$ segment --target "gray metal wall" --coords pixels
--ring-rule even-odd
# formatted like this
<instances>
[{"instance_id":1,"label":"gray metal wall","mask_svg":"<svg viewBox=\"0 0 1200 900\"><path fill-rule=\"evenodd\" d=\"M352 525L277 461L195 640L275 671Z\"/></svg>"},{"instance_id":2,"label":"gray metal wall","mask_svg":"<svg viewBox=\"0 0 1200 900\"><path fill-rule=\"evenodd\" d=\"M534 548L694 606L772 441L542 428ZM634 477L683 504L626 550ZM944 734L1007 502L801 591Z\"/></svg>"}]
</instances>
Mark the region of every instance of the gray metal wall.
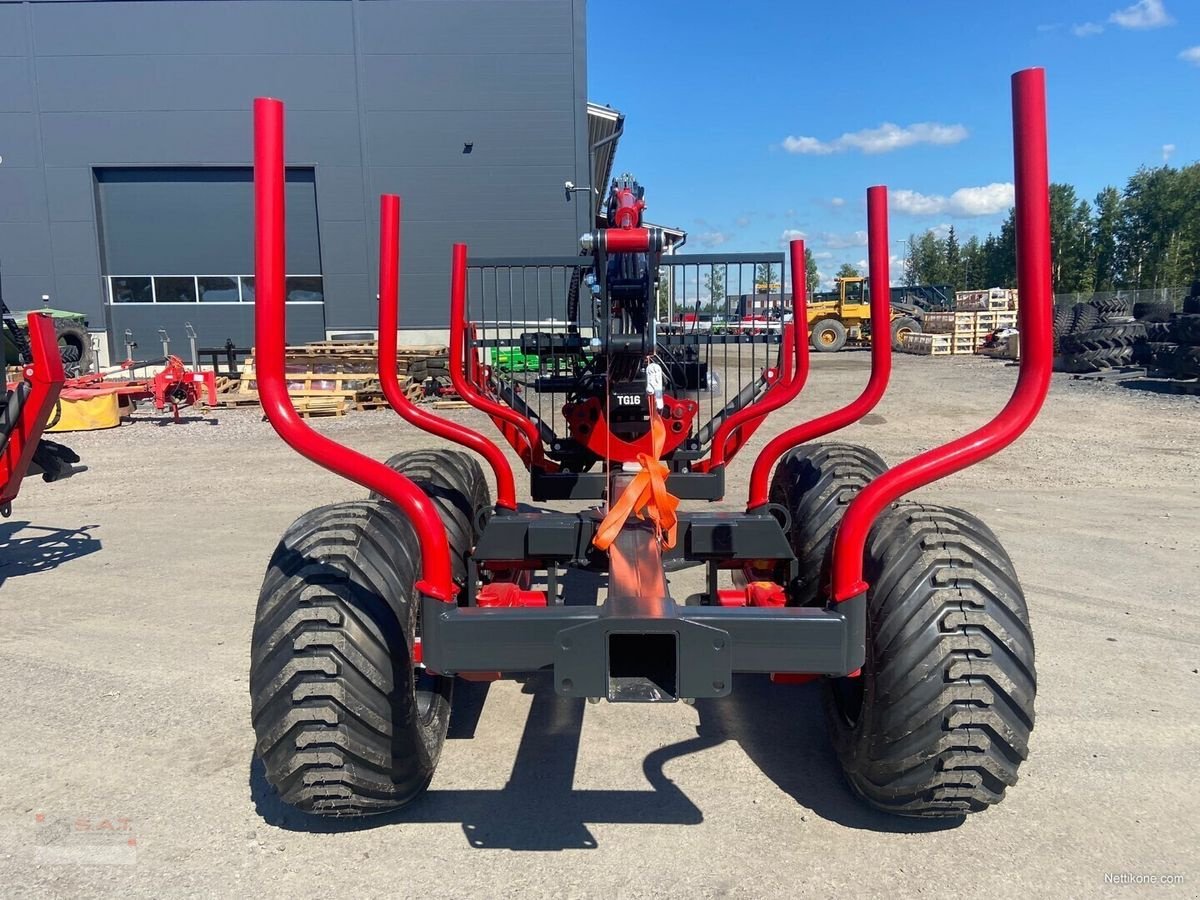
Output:
<instances>
[{"instance_id":1,"label":"gray metal wall","mask_svg":"<svg viewBox=\"0 0 1200 900\"><path fill-rule=\"evenodd\" d=\"M278 96L287 103L288 162L315 170L319 240L326 295L325 327L333 330L374 327L379 192L398 192L404 200L401 321L404 327L446 327L450 244L462 240L479 256L575 253L575 237L588 226L584 204L564 198L563 181L587 184L585 0L164 0L156 2L0 2L0 250L6 299L13 308L35 306L42 294L87 314L95 328L105 321L95 168L119 166L247 166L251 158L251 100L256 95ZM132 315L143 347L159 327L178 328L189 317L206 343L251 342L249 310L190 306L119 310L123 330ZM319 337L320 325L311 314L297 313L291 340ZM225 240L199 223L191 238L199 243Z\"/></svg>"}]
</instances>

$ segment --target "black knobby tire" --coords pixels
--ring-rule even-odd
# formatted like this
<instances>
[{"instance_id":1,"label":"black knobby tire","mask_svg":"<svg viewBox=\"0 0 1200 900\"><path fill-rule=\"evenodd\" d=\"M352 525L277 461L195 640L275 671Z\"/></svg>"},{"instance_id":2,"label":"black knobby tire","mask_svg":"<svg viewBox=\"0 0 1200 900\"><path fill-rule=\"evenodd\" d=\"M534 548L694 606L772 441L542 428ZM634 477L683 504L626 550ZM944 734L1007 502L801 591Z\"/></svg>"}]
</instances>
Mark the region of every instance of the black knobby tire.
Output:
<instances>
[{"instance_id":1,"label":"black knobby tire","mask_svg":"<svg viewBox=\"0 0 1200 900\"><path fill-rule=\"evenodd\" d=\"M264 765L266 777L285 803L306 812L332 816L360 816L388 811L411 801L427 787L439 758L449 722L451 679L432 676L412 664L412 638L417 634L420 599L414 587L420 568L419 546L409 523L393 505L384 502L353 501L315 509L301 517L288 529L272 557L261 590L252 641L250 687L257 753Z\"/></svg>"},{"instance_id":2,"label":"black knobby tire","mask_svg":"<svg viewBox=\"0 0 1200 900\"><path fill-rule=\"evenodd\" d=\"M1072 306L1061 304L1054 304L1053 313L1052 333L1055 349L1058 349L1062 337L1070 331L1074 315Z\"/></svg>"},{"instance_id":3,"label":"black knobby tire","mask_svg":"<svg viewBox=\"0 0 1200 900\"><path fill-rule=\"evenodd\" d=\"M1200 345L1178 346L1172 355L1173 367L1176 377L1183 378L1191 378L1200 377Z\"/></svg>"},{"instance_id":4,"label":"black knobby tire","mask_svg":"<svg viewBox=\"0 0 1200 900\"><path fill-rule=\"evenodd\" d=\"M1151 341L1143 345L1148 349L1150 363L1160 368L1173 369L1176 362L1175 355L1179 345L1169 342Z\"/></svg>"},{"instance_id":5,"label":"black knobby tire","mask_svg":"<svg viewBox=\"0 0 1200 900\"><path fill-rule=\"evenodd\" d=\"M1130 323L1105 325L1085 331L1064 335L1059 343L1063 352L1073 353L1081 351L1128 346L1146 337L1145 325L1137 322Z\"/></svg>"},{"instance_id":6,"label":"black knobby tire","mask_svg":"<svg viewBox=\"0 0 1200 900\"><path fill-rule=\"evenodd\" d=\"M64 365L73 371L85 372L90 370L91 339L86 329L75 319L55 319L55 329L60 356Z\"/></svg>"},{"instance_id":7,"label":"black knobby tire","mask_svg":"<svg viewBox=\"0 0 1200 900\"><path fill-rule=\"evenodd\" d=\"M810 342L813 349L822 352L836 352L843 348L847 339L847 333L845 327L838 319L823 319L814 324L811 331Z\"/></svg>"},{"instance_id":8,"label":"black knobby tire","mask_svg":"<svg viewBox=\"0 0 1200 900\"><path fill-rule=\"evenodd\" d=\"M1174 317L1171 322L1171 338L1174 342L1182 344L1193 344L1200 343L1200 315L1179 315Z\"/></svg>"},{"instance_id":9,"label":"black knobby tire","mask_svg":"<svg viewBox=\"0 0 1200 900\"><path fill-rule=\"evenodd\" d=\"M467 559L477 539L477 516L480 510L491 506L490 488L478 460L467 452L445 448L398 452L386 461L387 466L409 478L434 501L446 531L451 551L455 582L461 587L466 584ZM369 499L384 500L382 496L372 492Z\"/></svg>"},{"instance_id":10,"label":"black knobby tire","mask_svg":"<svg viewBox=\"0 0 1200 900\"><path fill-rule=\"evenodd\" d=\"M1169 321L1167 322L1155 322L1145 323L1147 340L1153 342L1161 342L1169 340L1173 329Z\"/></svg>"},{"instance_id":11,"label":"black knobby tire","mask_svg":"<svg viewBox=\"0 0 1200 900\"><path fill-rule=\"evenodd\" d=\"M1100 321L1100 313L1095 307L1085 303L1075 304L1072 310L1072 320L1067 333L1072 334L1095 327Z\"/></svg>"},{"instance_id":12,"label":"black knobby tire","mask_svg":"<svg viewBox=\"0 0 1200 900\"><path fill-rule=\"evenodd\" d=\"M1143 322L1152 323L1168 322L1174 311L1174 304L1170 302L1154 301L1142 301L1133 303L1132 314L1135 319Z\"/></svg>"},{"instance_id":13,"label":"black knobby tire","mask_svg":"<svg viewBox=\"0 0 1200 900\"><path fill-rule=\"evenodd\" d=\"M1122 347L1094 349L1080 351L1063 356L1063 366L1065 371L1076 373L1087 373L1122 367L1130 365L1133 360L1133 349L1130 345Z\"/></svg>"},{"instance_id":14,"label":"black knobby tire","mask_svg":"<svg viewBox=\"0 0 1200 900\"><path fill-rule=\"evenodd\" d=\"M904 336L908 334L917 334L922 332L921 324L916 319L909 317L899 317L891 321L891 334L892 348L895 350L901 350Z\"/></svg>"},{"instance_id":15,"label":"black knobby tire","mask_svg":"<svg viewBox=\"0 0 1200 900\"><path fill-rule=\"evenodd\" d=\"M799 564L799 577L789 588L789 604L799 606L822 604L828 597L830 551L835 530L851 500L869 482L887 470L886 463L874 452L864 447L840 443L822 443L802 446L786 454L775 469L770 486L769 500L786 508L791 518L789 542Z\"/></svg>"},{"instance_id":16,"label":"black knobby tire","mask_svg":"<svg viewBox=\"0 0 1200 900\"><path fill-rule=\"evenodd\" d=\"M866 577L869 584L866 658L859 678L828 679L824 696L827 719L837 755L850 785L873 806L899 815L942 818L977 812L1000 801L1028 753L1036 690L1033 640L1022 590L1009 558L991 531L973 516L956 509L903 502L884 513L872 528L866 551Z\"/></svg>"},{"instance_id":17,"label":"black knobby tire","mask_svg":"<svg viewBox=\"0 0 1200 900\"><path fill-rule=\"evenodd\" d=\"M1112 318L1131 317L1131 303L1127 300L1119 298L1098 299L1094 298L1088 303L1097 310L1102 320L1106 321Z\"/></svg>"}]
</instances>

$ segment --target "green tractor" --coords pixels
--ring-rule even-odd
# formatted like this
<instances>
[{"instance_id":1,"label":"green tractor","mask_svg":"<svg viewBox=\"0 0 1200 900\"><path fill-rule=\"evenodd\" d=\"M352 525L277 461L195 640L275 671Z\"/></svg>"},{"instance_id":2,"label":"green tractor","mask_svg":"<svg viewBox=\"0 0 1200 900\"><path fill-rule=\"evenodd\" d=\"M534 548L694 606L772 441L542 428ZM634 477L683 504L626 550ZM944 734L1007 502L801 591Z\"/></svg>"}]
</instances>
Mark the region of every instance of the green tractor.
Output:
<instances>
[{"instance_id":1,"label":"green tractor","mask_svg":"<svg viewBox=\"0 0 1200 900\"><path fill-rule=\"evenodd\" d=\"M31 311L49 314L53 319L61 358L68 375L76 375L89 372L93 356L91 338L87 330L88 321L81 313L47 307L41 309L21 311L10 313L15 325L24 334L28 333L28 316ZM5 365L28 363L6 329L3 335L3 357Z\"/></svg>"}]
</instances>

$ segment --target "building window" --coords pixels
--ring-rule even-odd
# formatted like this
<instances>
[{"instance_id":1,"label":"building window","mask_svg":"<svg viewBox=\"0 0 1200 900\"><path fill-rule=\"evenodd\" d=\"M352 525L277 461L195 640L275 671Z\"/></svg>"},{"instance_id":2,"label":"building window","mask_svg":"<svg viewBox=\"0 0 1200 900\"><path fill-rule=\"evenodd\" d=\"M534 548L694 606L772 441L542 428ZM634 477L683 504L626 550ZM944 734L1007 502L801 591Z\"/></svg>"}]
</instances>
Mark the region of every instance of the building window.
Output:
<instances>
[{"instance_id":1,"label":"building window","mask_svg":"<svg viewBox=\"0 0 1200 900\"><path fill-rule=\"evenodd\" d=\"M231 303L240 301L239 283L237 277L221 276L201 276L197 278L199 302L214 303Z\"/></svg>"},{"instance_id":2,"label":"building window","mask_svg":"<svg viewBox=\"0 0 1200 900\"><path fill-rule=\"evenodd\" d=\"M193 303L197 301L196 281L195 277L153 277L155 303Z\"/></svg>"},{"instance_id":3,"label":"building window","mask_svg":"<svg viewBox=\"0 0 1200 900\"><path fill-rule=\"evenodd\" d=\"M108 276L109 300L110 304L150 303L161 304L189 304L200 302L211 305L254 303L254 277L246 275L188 275L149 276ZM285 280L286 302L294 304L323 304L323 280L321 275L288 275Z\"/></svg>"},{"instance_id":4,"label":"building window","mask_svg":"<svg viewBox=\"0 0 1200 900\"><path fill-rule=\"evenodd\" d=\"M148 277L111 277L109 281L111 303L153 303L153 296L152 279Z\"/></svg>"},{"instance_id":5,"label":"building window","mask_svg":"<svg viewBox=\"0 0 1200 900\"><path fill-rule=\"evenodd\" d=\"M288 302L323 302L323 293L322 278L318 276L286 276L286 298Z\"/></svg>"}]
</instances>

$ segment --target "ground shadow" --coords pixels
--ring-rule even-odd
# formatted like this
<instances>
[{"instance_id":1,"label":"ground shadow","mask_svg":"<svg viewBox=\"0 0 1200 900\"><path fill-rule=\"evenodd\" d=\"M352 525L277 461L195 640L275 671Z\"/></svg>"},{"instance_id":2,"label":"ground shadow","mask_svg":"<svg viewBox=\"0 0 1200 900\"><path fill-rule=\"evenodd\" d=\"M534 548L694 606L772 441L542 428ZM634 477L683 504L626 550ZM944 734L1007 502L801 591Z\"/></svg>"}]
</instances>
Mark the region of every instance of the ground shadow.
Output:
<instances>
[{"instance_id":1,"label":"ground shadow","mask_svg":"<svg viewBox=\"0 0 1200 900\"><path fill-rule=\"evenodd\" d=\"M182 415L177 419L171 416L146 416L132 415L127 417L129 424L146 425L161 427L177 425L204 424L214 426L219 425L219 418L200 415Z\"/></svg>"},{"instance_id":2,"label":"ground shadow","mask_svg":"<svg viewBox=\"0 0 1200 900\"><path fill-rule=\"evenodd\" d=\"M73 528L58 528L35 526L27 521L9 521L0 523L0 588L8 579L51 570L64 563L101 550L101 542L88 532L100 526L90 525Z\"/></svg>"},{"instance_id":3,"label":"ground shadow","mask_svg":"<svg viewBox=\"0 0 1200 900\"><path fill-rule=\"evenodd\" d=\"M470 846L481 849L536 850L596 849L597 843L587 825L601 823L695 825L704 820L701 812L662 771L669 760L712 746L715 742L700 736L650 753L642 765L651 790L575 790L573 786L585 701L557 697L548 673L527 678L523 689L534 696L508 783L500 790L431 790L402 811L360 820L327 819L300 813L284 805L267 782L260 760L252 760L249 786L256 809L267 823L289 830L326 833L362 830L403 823L459 823ZM457 686L451 730L461 736L460 702L467 704L466 716L478 721L478 712L469 708L486 697L486 690L471 684L462 700L457 696L461 681Z\"/></svg>"},{"instance_id":4,"label":"ground shadow","mask_svg":"<svg viewBox=\"0 0 1200 900\"><path fill-rule=\"evenodd\" d=\"M875 810L855 795L843 777L824 722L820 684L794 685L773 684L766 676L736 675L730 697L695 702L700 718L699 735L714 744L733 739L761 771L784 792L821 817L847 827L878 832L922 833L959 827L964 819L917 819L891 815Z\"/></svg>"},{"instance_id":5,"label":"ground shadow","mask_svg":"<svg viewBox=\"0 0 1200 900\"><path fill-rule=\"evenodd\" d=\"M1173 395L1193 395L1200 394L1200 383L1193 381L1180 381L1169 379L1148 378L1144 379L1132 379L1116 382L1122 387L1132 390Z\"/></svg>"},{"instance_id":6,"label":"ground shadow","mask_svg":"<svg viewBox=\"0 0 1200 900\"><path fill-rule=\"evenodd\" d=\"M700 720L695 736L649 753L642 764L650 790L575 790L573 786L585 701L557 697L548 673L527 678L523 689L534 696L509 781L500 790L432 790L403 810L369 819L339 820L306 815L284 805L267 782L260 760L252 760L249 786L256 809L267 823L289 830L327 833L365 830L397 824L460 823L470 847L484 849L535 850L596 849L597 843L588 824L645 824L698 825L704 814L663 772L668 761L735 740L762 772L802 807L846 827L881 832L921 833L957 827L962 820L919 820L892 816L873 810L853 794L842 777L827 736L820 705L819 686L772 685L764 676L738 676L731 698L696 702ZM459 681L450 726L450 739L473 739L489 685Z\"/></svg>"}]
</instances>

